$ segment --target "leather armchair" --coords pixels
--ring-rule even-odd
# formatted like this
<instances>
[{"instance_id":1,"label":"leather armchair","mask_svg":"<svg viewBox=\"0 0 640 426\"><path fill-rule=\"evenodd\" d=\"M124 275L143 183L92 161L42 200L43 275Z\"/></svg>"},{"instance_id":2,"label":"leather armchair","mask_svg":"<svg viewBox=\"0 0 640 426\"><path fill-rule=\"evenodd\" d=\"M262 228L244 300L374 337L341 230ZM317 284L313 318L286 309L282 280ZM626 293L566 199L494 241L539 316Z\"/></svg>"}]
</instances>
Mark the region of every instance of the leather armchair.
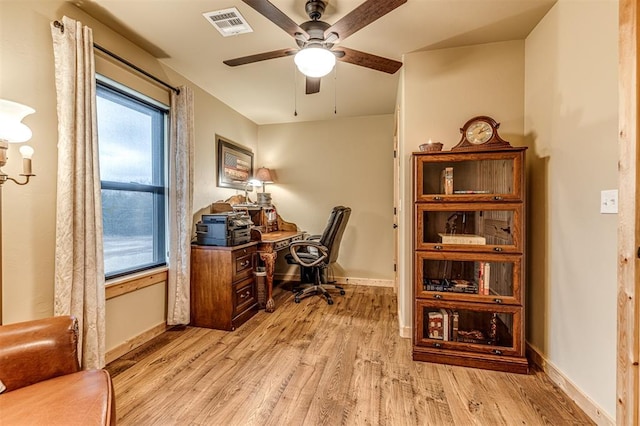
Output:
<instances>
[{"instance_id":1,"label":"leather armchair","mask_svg":"<svg viewBox=\"0 0 640 426\"><path fill-rule=\"evenodd\" d=\"M76 319L69 316L61 316L0 326L0 425L30 424L103 425L115 425L116 419L113 387L109 373L105 370L80 370L77 353L78 332Z\"/></svg>"}]
</instances>

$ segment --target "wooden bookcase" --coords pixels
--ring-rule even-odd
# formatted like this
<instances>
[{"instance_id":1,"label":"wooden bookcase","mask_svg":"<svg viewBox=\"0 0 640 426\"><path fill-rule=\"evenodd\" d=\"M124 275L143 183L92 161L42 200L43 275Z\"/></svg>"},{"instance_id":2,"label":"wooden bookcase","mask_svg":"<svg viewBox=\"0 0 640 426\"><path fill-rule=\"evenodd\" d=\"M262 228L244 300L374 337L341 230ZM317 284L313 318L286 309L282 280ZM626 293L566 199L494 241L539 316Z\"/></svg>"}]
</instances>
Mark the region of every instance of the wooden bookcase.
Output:
<instances>
[{"instance_id":1,"label":"wooden bookcase","mask_svg":"<svg viewBox=\"0 0 640 426\"><path fill-rule=\"evenodd\" d=\"M525 293L525 148L503 148L494 150L454 152L418 152L413 154L414 214L414 315L413 360L434 362L520 373L529 372L524 343Z\"/></svg>"}]
</instances>

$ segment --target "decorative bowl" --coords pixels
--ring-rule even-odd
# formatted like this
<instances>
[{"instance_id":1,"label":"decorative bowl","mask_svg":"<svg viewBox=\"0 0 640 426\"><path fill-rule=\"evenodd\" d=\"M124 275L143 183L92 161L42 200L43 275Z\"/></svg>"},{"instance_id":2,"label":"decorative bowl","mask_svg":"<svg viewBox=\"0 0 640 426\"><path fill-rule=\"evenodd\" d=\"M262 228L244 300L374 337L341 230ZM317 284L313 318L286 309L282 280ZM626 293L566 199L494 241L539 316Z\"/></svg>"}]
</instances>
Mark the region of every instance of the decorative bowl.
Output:
<instances>
[{"instance_id":1,"label":"decorative bowl","mask_svg":"<svg viewBox=\"0 0 640 426\"><path fill-rule=\"evenodd\" d=\"M430 143L426 143L419 145L419 147L420 151L427 152L432 152L441 151L444 145L440 142L432 142Z\"/></svg>"}]
</instances>

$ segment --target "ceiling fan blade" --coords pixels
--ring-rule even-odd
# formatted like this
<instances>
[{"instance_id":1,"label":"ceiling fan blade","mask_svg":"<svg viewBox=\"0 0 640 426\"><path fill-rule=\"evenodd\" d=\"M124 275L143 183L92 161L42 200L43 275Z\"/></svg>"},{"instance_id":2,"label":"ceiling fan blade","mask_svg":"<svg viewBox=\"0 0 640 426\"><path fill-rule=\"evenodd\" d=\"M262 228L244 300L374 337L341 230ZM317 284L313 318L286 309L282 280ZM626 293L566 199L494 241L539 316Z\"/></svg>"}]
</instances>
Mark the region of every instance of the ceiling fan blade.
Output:
<instances>
[{"instance_id":1,"label":"ceiling fan blade","mask_svg":"<svg viewBox=\"0 0 640 426\"><path fill-rule=\"evenodd\" d=\"M346 15L326 30L325 31L325 37L328 37L332 32L338 34L339 39L335 42L342 41L350 35L373 22L388 13L405 3L408 0L368 0Z\"/></svg>"},{"instance_id":2,"label":"ceiling fan blade","mask_svg":"<svg viewBox=\"0 0 640 426\"><path fill-rule=\"evenodd\" d=\"M301 27L275 6L267 0L244 0L242 1L251 7L281 28L294 38L296 33L301 33L308 39L308 34Z\"/></svg>"},{"instance_id":3,"label":"ceiling fan blade","mask_svg":"<svg viewBox=\"0 0 640 426\"><path fill-rule=\"evenodd\" d=\"M229 66L238 66L261 61L289 56L294 55L299 50L291 48L287 48L279 50L252 55L247 56L223 61L223 63Z\"/></svg>"},{"instance_id":4,"label":"ceiling fan blade","mask_svg":"<svg viewBox=\"0 0 640 426\"><path fill-rule=\"evenodd\" d=\"M307 75L306 80L306 94L311 94L318 93L320 90L320 86L321 78L319 77L308 77Z\"/></svg>"},{"instance_id":5,"label":"ceiling fan blade","mask_svg":"<svg viewBox=\"0 0 640 426\"><path fill-rule=\"evenodd\" d=\"M397 61L386 58L344 47L340 47L335 53L344 52L344 55L336 54L337 60L357 65L392 74L398 71L402 67L402 63Z\"/></svg>"}]
</instances>

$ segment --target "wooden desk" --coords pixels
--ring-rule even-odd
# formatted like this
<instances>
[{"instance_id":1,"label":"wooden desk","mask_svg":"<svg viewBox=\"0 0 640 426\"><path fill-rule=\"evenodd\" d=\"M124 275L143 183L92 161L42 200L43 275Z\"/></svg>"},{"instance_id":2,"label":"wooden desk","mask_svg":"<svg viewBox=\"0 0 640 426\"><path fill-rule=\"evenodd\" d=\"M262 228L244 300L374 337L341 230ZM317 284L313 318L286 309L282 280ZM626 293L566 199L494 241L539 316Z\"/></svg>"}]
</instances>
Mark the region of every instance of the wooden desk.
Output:
<instances>
[{"instance_id":1,"label":"wooden desk","mask_svg":"<svg viewBox=\"0 0 640 426\"><path fill-rule=\"evenodd\" d=\"M265 263L266 271L266 301L265 312L273 312L275 309L275 303L272 296L273 290L273 278L276 259L278 251L287 249L291 242L303 239L304 232L295 230L289 231L277 231L265 233L257 231L252 231L252 239L258 240L258 245L257 249L261 260Z\"/></svg>"}]
</instances>

